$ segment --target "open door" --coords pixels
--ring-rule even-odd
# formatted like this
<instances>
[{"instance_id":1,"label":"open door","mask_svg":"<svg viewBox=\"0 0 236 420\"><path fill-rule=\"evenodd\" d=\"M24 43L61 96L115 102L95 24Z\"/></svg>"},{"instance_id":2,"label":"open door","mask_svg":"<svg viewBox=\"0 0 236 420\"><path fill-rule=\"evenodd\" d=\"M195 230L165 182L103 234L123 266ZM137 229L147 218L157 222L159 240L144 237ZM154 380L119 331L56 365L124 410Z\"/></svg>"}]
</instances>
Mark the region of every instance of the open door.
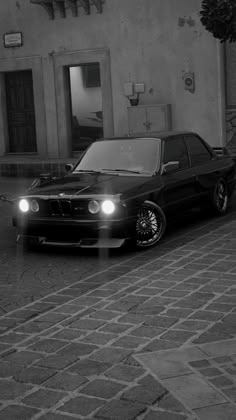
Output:
<instances>
[{"instance_id":1,"label":"open door","mask_svg":"<svg viewBox=\"0 0 236 420\"><path fill-rule=\"evenodd\" d=\"M102 101L102 93L100 77L100 64L95 62L93 63L83 64L69 67L69 72L71 108L71 116L72 150L74 152L84 150L90 143L103 136L103 124Z\"/></svg>"}]
</instances>

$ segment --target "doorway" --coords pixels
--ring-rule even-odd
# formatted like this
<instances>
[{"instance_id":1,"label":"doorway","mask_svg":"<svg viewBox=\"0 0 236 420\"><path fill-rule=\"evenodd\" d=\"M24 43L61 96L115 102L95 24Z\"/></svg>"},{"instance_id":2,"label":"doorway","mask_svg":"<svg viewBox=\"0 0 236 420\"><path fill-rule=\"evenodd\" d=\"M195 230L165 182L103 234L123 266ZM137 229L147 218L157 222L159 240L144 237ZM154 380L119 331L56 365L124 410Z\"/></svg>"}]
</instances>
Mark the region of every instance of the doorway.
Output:
<instances>
[{"instance_id":1,"label":"doorway","mask_svg":"<svg viewBox=\"0 0 236 420\"><path fill-rule=\"evenodd\" d=\"M32 70L23 70L21 71L16 71L6 72L4 76L5 80L6 103L7 115L8 137L9 140L7 150L8 153L37 153L36 131L35 116Z\"/></svg>"},{"instance_id":2,"label":"doorway","mask_svg":"<svg viewBox=\"0 0 236 420\"><path fill-rule=\"evenodd\" d=\"M69 67L70 106L71 110L71 122L72 144L72 152L83 151L94 141L99 138L103 137L103 114L102 93L100 71L100 64L97 62L92 62Z\"/></svg>"}]
</instances>

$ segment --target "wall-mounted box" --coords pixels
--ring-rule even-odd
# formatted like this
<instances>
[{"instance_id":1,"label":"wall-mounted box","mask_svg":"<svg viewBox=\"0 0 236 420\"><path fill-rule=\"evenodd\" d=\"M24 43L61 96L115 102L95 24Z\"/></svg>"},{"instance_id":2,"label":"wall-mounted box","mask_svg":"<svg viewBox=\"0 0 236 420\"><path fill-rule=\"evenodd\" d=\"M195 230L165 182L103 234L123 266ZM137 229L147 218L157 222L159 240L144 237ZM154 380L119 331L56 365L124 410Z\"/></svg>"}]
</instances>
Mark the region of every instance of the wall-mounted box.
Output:
<instances>
[{"instance_id":1,"label":"wall-mounted box","mask_svg":"<svg viewBox=\"0 0 236 420\"><path fill-rule=\"evenodd\" d=\"M152 132L158 132L172 129L171 128L171 108L170 104L156 104L154 105L142 105L138 106L128 107L128 130L129 134L134 134Z\"/></svg>"},{"instance_id":2,"label":"wall-mounted box","mask_svg":"<svg viewBox=\"0 0 236 420\"><path fill-rule=\"evenodd\" d=\"M143 83L135 83L134 87L135 93L144 93L145 89L145 84Z\"/></svg>"},{"instance_id":3,"label":"wall-mounted box","mask_svg":"<svg viewBox=\"0 0 236 420\"><path fill-rule=\"evenodd\" d=\"M124 92L125 96L132 96L134 92L133 86L133 82L125 82L124 85Z\"/></svg>"},{"instance_id":4,"label":"wall-mounted box","mask_svg":"<svg viewBox=\"0 0 236 420\"><path fill-rule=\"evenodd\" d=\"M195 90L195 80L194 73L192 72L186 72L183 77L184 84L185 90L187 90L193 93Z\"/></svg>"}]
</instances>

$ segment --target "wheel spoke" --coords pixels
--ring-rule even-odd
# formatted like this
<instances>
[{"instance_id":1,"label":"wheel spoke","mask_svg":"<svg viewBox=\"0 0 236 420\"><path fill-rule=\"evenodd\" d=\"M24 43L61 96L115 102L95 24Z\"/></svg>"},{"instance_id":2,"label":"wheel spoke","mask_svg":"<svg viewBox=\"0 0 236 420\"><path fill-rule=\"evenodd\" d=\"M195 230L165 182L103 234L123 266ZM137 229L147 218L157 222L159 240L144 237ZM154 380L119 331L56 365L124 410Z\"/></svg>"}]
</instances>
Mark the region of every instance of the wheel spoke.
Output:
<instances>
[{"instance_id":1,"label":"wheel spoke","mask_svg":"<svg viewBox=\"0 0 236 420\"><path fill-rule=\"evenodd\" d=\"M227 189L223 181L220 181L216 187L215 194L215 206L219 213L224 213L227 207L228 200L228 196Z\"/></svg>"},{"instance_id":2,"label":"wheel spoke","mask_svg":"<svg viewBox=\"0 0 236 420\"><path fill-rule=\"evenodd\" d=\"M136 225L137 237L137 244L140 246L150 246L157 242L162 235L163 229L164 224L162 216L159 212L152 208L141 208L138 214Z\"/></svg>"}]
</instances>

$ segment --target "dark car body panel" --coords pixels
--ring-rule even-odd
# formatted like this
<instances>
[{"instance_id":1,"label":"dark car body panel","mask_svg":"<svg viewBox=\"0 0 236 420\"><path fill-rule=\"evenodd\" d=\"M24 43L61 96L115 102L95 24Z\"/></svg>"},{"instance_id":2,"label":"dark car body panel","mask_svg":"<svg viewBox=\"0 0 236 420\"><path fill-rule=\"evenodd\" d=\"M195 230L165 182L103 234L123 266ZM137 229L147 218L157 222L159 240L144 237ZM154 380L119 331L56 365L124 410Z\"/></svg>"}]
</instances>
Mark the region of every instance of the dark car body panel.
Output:
<instances>
[{"instance_id":1,"label":"dark car body panel","mask_svg":"<svg viewBox=\"0 0 236 420\"><path fill-rule=\"evenodd\" d=\"M49 195L47 196L62 194L73 196L79 196L83 195L91 197L95 195L114 195L118 194L125 200L135 195L140 191L146 191L146 184L150 184L150 176L137 176L121 174L106 174L102 173L98 174L88 173L84 173L80 174L69 174L62 178L57 179L39 187L32 191L33 195ZM157 187L161 185L161 179L156 184Z\"/></svg>"},{"instance_id":2,"label":"dark car body panel","mask_svg":"<svg viewBox=\"0 0 236 420\"><path fill-rule=\"evenodd\" d=\"M186 170L178 171L166 174L163 178L163 196L164 206L167 211L171 211L175 208L178 209L182 207L191 205L197 198L196 182L194 172L191 167Z\"/></svg>"},{"instance_id":3,"label":"dark car body panel","mask_svg":"<svg viewBox=\"0 0 236 420\"><path fill-rule=\"evenodd\" d=\"M111 239L118 240L119 247L126 239L135 238L136 217L138 209L147 201L159 205L166 215L191 208L210 200L217 181L222 177L226 182L231 195L235 187L235 162L228 156L220 157L201 139L209 150L210 161L196 165L191 165L191 157L189 152L189 166L185 169L180 168L164 174L162 163L158 172L149 174L145 173L135 173L104 171L73 173L75 167L64 177L45 182L30 190L28 194L18 199L25 198L32 201L36 199L40 206L40 212L19 213L17 199L13 218L19 235L30 237L44 238L45 243L71 243L81 246L85 243L99 246L98 242L102 238L108 246ZM88 204L92 199L101 202L106 199L111 199L115 204L115 210L113 214L104 216L101 212L93 214L88 211ZM187 132L166 132L148 136L152 139L156 137L162 143L161 160L162 162L165 142L170 141L180 136L183 140Z\"/></svg>"},{"instance_id":4,"label":"dark car body panel","mask_svg":"<svg viewBox=\"0 0 236 420\"><path fill-rule=\"evenodd\" d=\"M215 185L217 180L220 176L227 180L227 182L230 194L231 194L234 188L235 184L235 167L232 163L231 158L217 158L217 160L212 161L196 167L195 170L197 182L200 194L208 193L209 189L213 189Z\"/></svg>"}]
</instances>

